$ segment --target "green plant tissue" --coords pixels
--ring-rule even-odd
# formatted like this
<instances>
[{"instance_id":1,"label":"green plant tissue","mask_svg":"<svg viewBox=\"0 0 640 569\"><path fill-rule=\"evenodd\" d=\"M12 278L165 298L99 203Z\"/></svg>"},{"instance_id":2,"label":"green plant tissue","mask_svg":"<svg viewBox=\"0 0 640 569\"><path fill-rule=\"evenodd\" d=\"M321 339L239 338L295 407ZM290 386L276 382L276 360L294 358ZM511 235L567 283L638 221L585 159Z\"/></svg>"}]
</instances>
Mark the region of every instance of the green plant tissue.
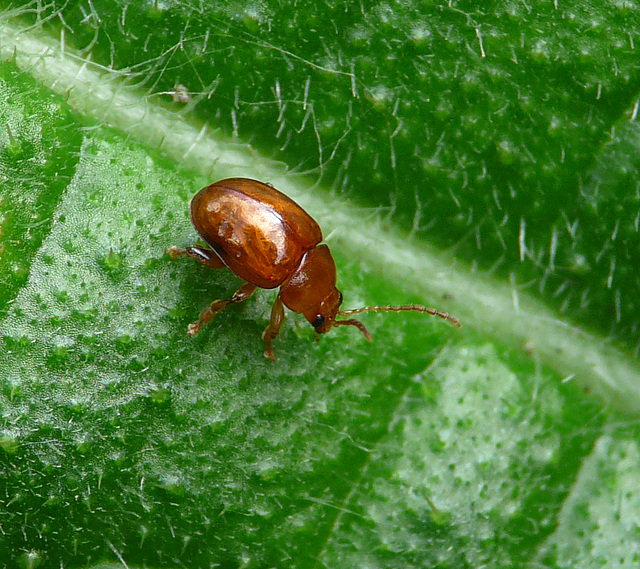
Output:
<instances>
[{"instance_id":1,"label":"green plant tissue","mask_svg":"<svg viewBox=\"0 0 640 569\"><path fill-rule=\"evenodd\" d=\"M0 3L0 568L316 568L637 567L640 562L639 305L640 145L640 3L633 1L285 3L74 1ZM371 344L353 327L339 327L317 341L305 319L290 312L275 343L276 363L264 359L262 337L276 292L259 290L249 301L225 309L194 338L186 328L212 300L229 297L242 283L235 275L165 255L166 247L196 244L198 237L189 219L189 200L202 186L231 175L268 181L298 200L320 224L334 256L346 307L415 303L437 307L461 318L461 330L425 314L359 314L374 338Z\"/></svg>"}]
</instances>

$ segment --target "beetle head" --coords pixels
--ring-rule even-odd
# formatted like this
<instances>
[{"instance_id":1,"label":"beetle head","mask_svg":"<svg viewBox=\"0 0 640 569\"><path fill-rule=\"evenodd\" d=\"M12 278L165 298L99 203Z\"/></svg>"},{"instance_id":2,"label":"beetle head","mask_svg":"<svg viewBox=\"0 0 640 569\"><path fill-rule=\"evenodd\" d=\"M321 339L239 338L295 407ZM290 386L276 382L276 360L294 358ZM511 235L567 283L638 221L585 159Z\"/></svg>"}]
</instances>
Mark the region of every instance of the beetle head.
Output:
<instances>
[{"instance_id":1,"label":"beetle head","mask_svg":"<svg viewBox=\"0 0 640 569\"><path fill-rule=\"evenodd\" d=\"M335 318L338 312L343 299L342 294L337 288L334 288L319 305L315 306L304 312L305 317L313 327L317 334L323 334L328 332L336 323Z\"/></svg>"}]
</instances>

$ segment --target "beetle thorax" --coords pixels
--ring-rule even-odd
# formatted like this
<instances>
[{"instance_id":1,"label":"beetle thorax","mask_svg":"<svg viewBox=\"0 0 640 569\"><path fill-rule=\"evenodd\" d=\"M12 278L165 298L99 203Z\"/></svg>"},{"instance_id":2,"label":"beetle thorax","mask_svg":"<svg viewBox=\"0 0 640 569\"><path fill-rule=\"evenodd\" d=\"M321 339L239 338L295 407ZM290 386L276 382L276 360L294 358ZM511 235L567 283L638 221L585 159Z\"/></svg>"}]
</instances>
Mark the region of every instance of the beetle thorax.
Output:
<instances>
[{"instance_id":1,"label":"beetle thorax","mask_svg":"<svg viewBox=\"0 0 640 569\"><path fill-rule=\"evenodd\" d=\"M294 312L303 314L312 325L318 316L322 316L329 326L326 330L317 330L323 333L330 328L329 323L334 320L339 308L341 296L336 287L336 266L329 249L326 245L320 245L305 254L298 268L290 278L283 283L280 294L283 303Z\"/></svg>"}]
</instances>

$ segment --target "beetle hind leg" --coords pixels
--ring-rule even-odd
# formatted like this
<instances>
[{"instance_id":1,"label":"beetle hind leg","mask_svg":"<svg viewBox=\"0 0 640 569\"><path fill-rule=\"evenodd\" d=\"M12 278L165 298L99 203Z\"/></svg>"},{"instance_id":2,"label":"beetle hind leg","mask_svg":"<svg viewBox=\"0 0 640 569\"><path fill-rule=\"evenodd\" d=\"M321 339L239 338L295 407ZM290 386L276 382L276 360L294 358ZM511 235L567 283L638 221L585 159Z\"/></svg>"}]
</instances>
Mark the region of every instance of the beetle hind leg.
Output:
<instances>
[{"instance_id":1,"label":"beetle hind leg","mask_svg":"<svg viewBox=\"0 0 640 569\"><path fill-rule=\"evenodd\" d=\"M183 249L174 246L166 248L165 252L173 259L184 256L191 258L204 265L210 268L216 269L225 267L224 263L213 250L198 246L191 246Z\"/></svg>"},{"instance_id":2,"label":"beetle hind leg","mask_svg":"<svg viewBox=\"0 0 640 569\"><path fill-rule=\"evenodd\" d=\"M230 299L221 299L213 301L210 305L201 312L200 317L198 321L189 325L188 327L187 334L191 337L197 334L203 326L212 320L217 314L219 312L230 304L241 302L249 298L257 288L257 286L250 283L245 283L234 293Z\"/></svg>"}]
</instances>

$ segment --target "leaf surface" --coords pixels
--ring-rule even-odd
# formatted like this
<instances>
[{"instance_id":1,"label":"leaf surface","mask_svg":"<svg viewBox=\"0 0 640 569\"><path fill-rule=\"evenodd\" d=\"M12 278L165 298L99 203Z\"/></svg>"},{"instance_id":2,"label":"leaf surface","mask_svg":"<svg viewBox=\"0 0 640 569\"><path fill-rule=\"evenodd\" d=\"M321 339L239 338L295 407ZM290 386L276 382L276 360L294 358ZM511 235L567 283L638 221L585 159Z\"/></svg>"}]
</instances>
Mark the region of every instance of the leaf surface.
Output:
<instances>
[{"instance_id":1,"label":"leaf surface","mask_svg":"<svg viewBox=\"0 0 640 569\"><path fill-rule=\"evenodd\" d=\"M386 567L635 566L638 561L638 466L637 265L638 199L638 5L632 2L508 4L442 3L310 6L240 5L73 3L5 7L0 17L0 372L1 558L6 567L160 566L165 567ZM319 221L334 253L347 306L418 302L449 310L464 322L461 331L417 313L363 315L375 341L370 345L355 330L339 328L316 343L304 319L290 314L276 343L277 363L263 360L261 336L274 294L262 291L243 305L225 310L195 338L186 338L185 328L212 299L229 295L240 285L233 275L162 255L166 246L196 243L187 207L197 188L232 174L267 180L299 201Z\"/></svg>"}]
</instances>

